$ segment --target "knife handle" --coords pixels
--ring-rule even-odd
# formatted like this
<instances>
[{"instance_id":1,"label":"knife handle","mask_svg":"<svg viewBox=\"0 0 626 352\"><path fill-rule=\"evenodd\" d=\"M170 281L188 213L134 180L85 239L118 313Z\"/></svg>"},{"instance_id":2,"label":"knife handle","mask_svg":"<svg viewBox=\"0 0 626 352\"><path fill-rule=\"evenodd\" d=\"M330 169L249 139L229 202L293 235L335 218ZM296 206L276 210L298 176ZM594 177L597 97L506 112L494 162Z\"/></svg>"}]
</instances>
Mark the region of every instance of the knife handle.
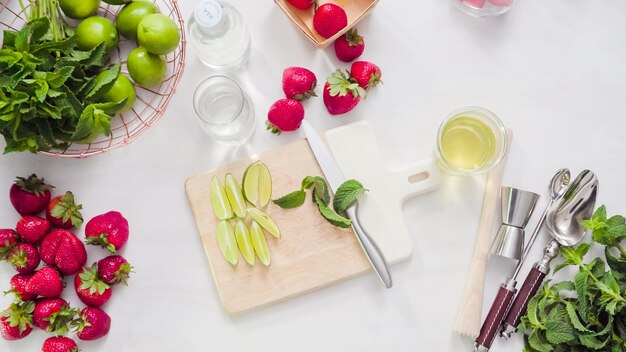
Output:
<instances>
[{"instance_id":1,"label":"knife handle","mask_svg":"<svg viewBox=\"0 0 626 352\"><path fill-rule=\"evenodd\" d=\"M365 231L361 227L356 213L357 211L357 206L356 204L346 210L347 215L352 221L352 226L357 236L358 240L365 252L374 270L387 288L391 288L393 284L386 259L378 246Z\"/></svg>"}]
</instances>

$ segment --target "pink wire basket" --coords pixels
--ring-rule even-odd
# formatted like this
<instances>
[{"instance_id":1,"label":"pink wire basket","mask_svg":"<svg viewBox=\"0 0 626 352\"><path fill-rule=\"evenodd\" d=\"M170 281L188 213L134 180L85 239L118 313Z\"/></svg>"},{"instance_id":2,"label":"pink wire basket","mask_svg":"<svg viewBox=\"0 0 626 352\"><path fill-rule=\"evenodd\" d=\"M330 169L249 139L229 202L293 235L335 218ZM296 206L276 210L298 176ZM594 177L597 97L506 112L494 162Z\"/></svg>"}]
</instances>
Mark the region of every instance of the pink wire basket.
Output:
<instances>
[{"instance_id":1,"label":"pink wire basket","mask_svg":"<svg viewBox=\"0 0 626 352\"><path fill-rule=\"evenodd\" d=\"M160 86L148 89L135 85L137 97L135 104L130 111L119 114L111 120L111 134L107 136L102 135L90 144L81 144L73 143L64 150L54 151L41 151L40 154L56 157L67 158L83 158L104 153L113 149L128 145L144 133L162 117L175 92L184 70L186 38L184 27L184 21L176 0L152 0L162 13L168 16L179 24L181 35L181 42L174 51L166 56L167 66L167 72L166 77ZM26 23L26 17L19 4L19 0L0 0L0 34L3 29L20 30ZM115 53L111 55L111 62L120 61L122 68L122 73L129 76L126 65L128 54L138 45L133 41L127 39L120 35L120 40ZM96 13L114 21L117 14L124 6L110 5L103 2ZM27 12L28 10L28 0L23 0ZM73 19L67 22L73 25L78 24Z\"/></svg>"}]
</instances>

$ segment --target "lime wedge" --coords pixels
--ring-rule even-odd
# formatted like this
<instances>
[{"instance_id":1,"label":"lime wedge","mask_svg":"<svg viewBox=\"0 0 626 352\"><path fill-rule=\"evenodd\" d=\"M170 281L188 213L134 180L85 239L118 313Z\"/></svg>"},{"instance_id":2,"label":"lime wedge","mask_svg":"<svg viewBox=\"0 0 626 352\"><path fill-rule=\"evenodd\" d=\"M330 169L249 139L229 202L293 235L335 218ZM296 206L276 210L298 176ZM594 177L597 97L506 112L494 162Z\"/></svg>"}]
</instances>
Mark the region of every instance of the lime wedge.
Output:
<instances>
[{"instance_id":1,"label":"lime wedge","mask_svg":"<svg viewBox=\"0 0 626 352\"><path fill-rule=\"evenodd\" d=\"M220 220L225 220L230 218L233 216L233 212L229 202L226 195L224 188L222 184L218 178L214 176L211 181L210 190L210 197L213 210L216 217Z\"/></svg>"},{"instance_id":2,"label":"lime wedge","mask_svg":"<svg viewBox=\"0 0 626 352\"><path fill-rule=\"evenodd\" d=\"M265 208L269 203L271 199L272 191L272 181L269 169L265 164L261 163L259 166L258 177L259 200L259 204L261 208Z\"/></svg>"},{"instance_id":3,"label":"lime wedge","mask_svg":"<svg viewBox=\"0 0 626 352\"><path fill-rule=\"evenodd\" d=\"M271 256L262 229L256 221L252 221L250 232L250 238L256 254L260 260L266 267L270 265L271 261Z\"/></svg>"},{"instance_id":4,"label":"lime wedge","mask_svg":"<svg viewBox=\"0 0 626 352\"><path fill-rule=\"evenodd\" d=\"M242 184L243 186L242 190L244 196L247 200L249 202L255 206L257 206L258 201L259 197L259 162L254 162L248 166L245 172L244 172Z\"/></svg>"},{"instance_id":5,"label":"lime wedge","mask_svg":"<svg viewBox=\"0 0 626 352\"><path fill-rule=\"evenodd\" d=\"M272 235L277 238L280 238L281 234L279 229L275 222L266 214L260 210L255 208L248 208L248 212L257 223Z\"/></svg>"},{"instance_id":6,"label":"lime wedge","mask_svg":"<svg viewBox=\"0 0 626 352\"><path fill-rule=\"evenodd\" d=\"M241 218L245 217L246 213L246 204L239 185L237 181L233 175L229 173L225 178L225 190L227 197L234 212L237 216Z\"/></svg>"},{"instance_id":7,"label":"lime wedge","mask_svg":"<svg viewBox=\"0 0 626 352\"><path fill-rule=\"evenodd\" d=\"M237 243L233 229L231 225L228 221L223 220L218 223L217 228L217 238L218 246L225 259L232 265L236 265L238 263L239 255Z\"/></svg>"},{"instance_id":8,"label":"lime wedge","mask_svg":"<svg viewBox=\"0 0 626 352\"><path fill-rule=\"evenodd\" d=\"M253 265L255 264L255 255L253 246L251 241L250 234L246 226L242 220L238 220L236 224L234 229L235 235L239 250L244 258L248 264Z\"/></svg>"}]
</instances>

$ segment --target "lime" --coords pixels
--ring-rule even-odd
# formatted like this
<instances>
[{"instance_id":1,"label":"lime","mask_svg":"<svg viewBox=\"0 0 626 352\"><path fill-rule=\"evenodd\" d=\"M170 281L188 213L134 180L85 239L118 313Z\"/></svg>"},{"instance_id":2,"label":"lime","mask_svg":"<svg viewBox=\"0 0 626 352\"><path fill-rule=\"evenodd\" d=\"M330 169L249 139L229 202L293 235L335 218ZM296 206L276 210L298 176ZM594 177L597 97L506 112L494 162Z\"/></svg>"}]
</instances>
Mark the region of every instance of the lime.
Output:
<instances>
[{"instance_id":1,"label":"lime","mask_svg":"<svg viewBox=\"0 0 626 352\"><path fill-rule=\"evenodd\" d=\"M131 78L139 85L143 87L151 87L159 84L164 80L167 68L166 60L161 56L152 54L146 51L146 49L142 47L138 47L131 52L128 57L127 66Z\"/></svg>"},{"instance_id":2,"label":"lime","mask_svg":"<svg viewBox=\"0 0 626 352\"><path fill-rule=\"evenodd\" d=\"M238 263L239 255L237 244L232 226L228 221L223 220L218 223L217 227L217 231L216 235L219 248L224 257L230 264L235 265Z\"/></svg>"},{"instance_id":3,"label":"lime","mask_svg":"<svg viewBox=\"0 0 626 352\"><path fill-rule=\"evenodd\" d=\"M272 181L270 173L268 168L265 164L261 163L259 166L259 178L258 182L259 188L259 204L261 208L266 207L269 203L271 199L272 191Z\"/></svg>"},{"instance_id":4,"label":"lime","mask_svg":"<svg viewBox=\"0 0 626 352\"><path fill-rule=\"evenodd\" d=\"M256 222L272 235L277 238L281 237L280 231L278 227L274 221L266 214L260 210L255 208L248 208L248 212Z\"/></svg>"},{"instance_id":5,"label":"lime","mask_svg":"<svg viewBox=\"0 0 626 352\"><path fill-rule=\"evenodd\" d=\"M101 0L104 1L106 3L113 5L123 5L131 2L133 0Z\"/></svg>"},{"instance_id":6,"label":"lime","mask_svg":"<svg viewBox=\"0 0 626 352\"><path fill-rule=\"evenodd\" d=\"M159 13L158 9L154 3L147 1L132 1L123 8L118 14L116 18L116 25L120 33L125 37L131 39L137 39L137 28L142 19L147 15Z\"/></svg>"},{"instance_id":7,"label":"lime","mask_svg":"<svg viewBox=\"0 0 626 352\"><path fill-rule=\"evenodd\" d=\"M250 238L256 254L260 260L267 268L271 263L271 257L267 243L265 239L264 234L261 228L257 222L252 221L250 232Z\"/></svg>"},{"instance_id":8,"label":"lime","mask_svg":"<svg viewBox=\"0 0 626 352\"><path fill-rule=\"evenodd\" d=\"M254 162L248 166L244 173L242 182L243 188L242 187L243 194L247 201L256 206L258 202L259 192L258 186L259 176L259 162Z\"/></svg>"},{"instance_id":9,"label":"lime","mask_svg":"<svg viewBox=\"0 0 626 352\"><path fill-rule=\"evenodd\" d=\"M101 16L92 16L79 23L75 30L77 37L77 45L80 50L88 51L94 48L104 41L107 51L111 51L118 46L118 34L117 30L111 21Z\"/></svg>"},{"instance_id":10,"label":"lime","mask_svg":"<svg viewBox=\"0 0 626 352\"><path fill-rule=\"evenodd\" d=\"M229 219L233 216L233 212L221 182L216 176L213 176L210 187L210 198L214 214L220 220L224 220Z\"/></svg>"},{"instance_id":11,"label":"lime","mask_svg":"<svg viewBox=\"0 0 626 352\"><path fill-rule=\"evenodd\" d=\"M159 13L145 16L138 25L137 34L140 45L145 47L150 53L161 55L165 55L175 50L180 41L180 30L174 21L167 16Z\"/></svg>"},{"instance_id":12,"label":"lime","mask_svg":"<svg viewBox=\"0 0 626 352\"><path fill-rule=\"evenodd\" d=\"M87 17L93 14L98 8L100 4L100 0L59 0L59 5L66 16L70 18L77 19L82 19Z\"/></svg>"},{"instance_id":13,"label":"lime","mask_svg":"<svg viewBox=\"0 0 626 352\"><path fill-rule=\"evenodd\" d=\"M251 241L250 234L246 226L243 221L239 220L236 223L234 231L239 250L244 258L248 264L253 265L255 264L255 258L254 249Z\"/></svg>"},{"instance_id":14,"label":"lime","mask_svg":"<svg viewBox=\"0 0 626 352\"><path fill-rule=\"evenodd\" d=\"M128 111L132 108L136 100L136 92L133 84L124 74L120 74L114 83L104 96L104 99L108 102L118 102L127 99L125 104L123 108L118 112L121 113Z\"/></svg>"},{"instance_id":15,"label":"lime","mask_svg":"<svg viewBox=\"0 0 626 352\"><path fill-rule=\"evenodd\" d=\"M243 218L246 216L246 204L239 185L237 181L233 175L229 173L225 177L225 189L227 197L233 210L238 217Z\"/></svg>"}]
</instances>

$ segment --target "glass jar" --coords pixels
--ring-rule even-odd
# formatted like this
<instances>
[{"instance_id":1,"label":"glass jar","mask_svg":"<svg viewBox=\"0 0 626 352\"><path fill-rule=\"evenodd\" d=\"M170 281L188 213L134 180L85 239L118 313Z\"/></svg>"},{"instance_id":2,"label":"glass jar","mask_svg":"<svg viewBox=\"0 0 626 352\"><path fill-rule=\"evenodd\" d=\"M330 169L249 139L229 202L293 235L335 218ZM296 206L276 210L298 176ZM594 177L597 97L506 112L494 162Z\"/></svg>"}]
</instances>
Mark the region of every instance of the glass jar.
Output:
<instances>
[{"instance_id":1,"label":"glass jar","mask_svg":"<svg viewBox=\"0 0 626 352\"><path fill-rule=\"evenodd\" d=\"M495 17L503 14L509 11L515 4L517 0L452 0L461 10L471 15L482 17Z\"/></svg>"}]
</instances>

